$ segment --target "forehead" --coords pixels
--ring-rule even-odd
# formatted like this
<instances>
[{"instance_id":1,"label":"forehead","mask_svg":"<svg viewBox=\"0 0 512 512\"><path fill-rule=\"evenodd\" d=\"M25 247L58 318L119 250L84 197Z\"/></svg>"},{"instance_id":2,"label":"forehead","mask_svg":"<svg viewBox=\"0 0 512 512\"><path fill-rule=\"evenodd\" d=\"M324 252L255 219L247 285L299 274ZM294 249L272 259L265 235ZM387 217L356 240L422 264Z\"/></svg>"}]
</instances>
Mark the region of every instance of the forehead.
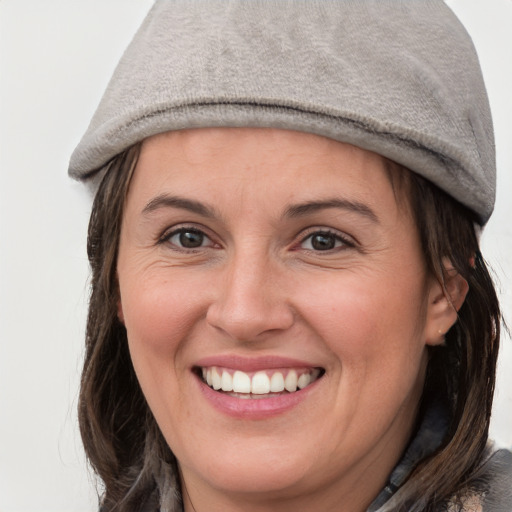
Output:
<instances>
[{"instance_id":1,"label":"forehead","mask_svg":"<svg viewBox=\"0 0 512 512\"><path fill-rule=\"evenodd\" d=\"M294 155L299 155L303 157L308 155L327 158L336 158L338 154L351 155L353 159L363 159L378 162L384 161L381 156L349 144L311 133L282 129L268 128L242 127L240 128L203 128L171 131L155 135L144 140L142 152L163 153L172 151L179 154L179 158L188 160L191 164L199 164L204 160L214 156L225 156L218 153L225 153L227 149L233 158L252 156L256 158L260 151L253 152L254 149L264 147L265 151L273 152L272 156L281 160Z\"/></svg>"},{"instance_id":2,"label":"forehead","mask_svg":"<svg viewBox=\"0 0 512 512\"><path fill-rule=\"evenodd\" d=\"M279 192L283 195L292 195L298 191L314 195L336 186L336 191L366 196L366 200L377 199L392 192L386 160L377 154L321 136L295 131L260 128L211 128L177 131L160 134L144 140L131 189L149 195L159 188L190 189L197 193L204 189L214 195L230 187L236 187L240 194L267 186L267 196Z\"/></svg>"}]
</instances>

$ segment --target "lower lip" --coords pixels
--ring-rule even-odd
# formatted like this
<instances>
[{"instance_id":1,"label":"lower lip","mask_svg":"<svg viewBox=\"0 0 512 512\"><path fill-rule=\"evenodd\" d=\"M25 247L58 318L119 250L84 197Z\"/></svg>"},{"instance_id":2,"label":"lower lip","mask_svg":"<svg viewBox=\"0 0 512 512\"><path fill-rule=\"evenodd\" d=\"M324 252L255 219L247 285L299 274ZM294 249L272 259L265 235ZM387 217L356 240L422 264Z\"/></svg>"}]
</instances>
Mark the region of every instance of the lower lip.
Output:
<instances>
[{"instance_id":1,"label":"lower lip","mask_svg":"<svg viewBox=\"0 0 512 512\"><path fill-rule=\"evenodd\" d=\"M213 407L225 414L236 418L253 420L264 419L280 415L292 409L300 404L305 400L317 386L321 378L304 388L293 393L289 393L267 398L250 399L244 399L231 396L225 393L218 392L214 390L197 377L200 389L203 395Z\"/></svg>"}]
</instances>

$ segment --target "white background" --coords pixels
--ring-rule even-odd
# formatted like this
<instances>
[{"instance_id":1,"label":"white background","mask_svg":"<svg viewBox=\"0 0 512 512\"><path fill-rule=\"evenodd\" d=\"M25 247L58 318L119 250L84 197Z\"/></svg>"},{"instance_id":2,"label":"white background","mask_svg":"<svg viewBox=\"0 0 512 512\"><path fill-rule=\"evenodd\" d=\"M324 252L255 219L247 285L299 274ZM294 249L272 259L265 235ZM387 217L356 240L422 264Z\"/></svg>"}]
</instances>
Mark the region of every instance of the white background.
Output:
<instances>
[{"instance_id":1,"label":"white background","mask_svg":"<svg viewBox=\"0 0 512 512\"><path fill-rule=\"evenodd\" d=\"M93 476L88 472L77 431L76 407L88 292L88 269L85 244L90 198L84 187L66 177L68 158L85 129L118 59L152 2L148 0L0 0L0 512L83 512L97 510ZM497 209L483 236L483 249L501 281L502 304L508 321L512 322L512 92L512 0L449 0L473 37L481 59L495 121L499 176ZM492 434L501 444L512 445L512 349L510 339L504 340Z\"/></svg>"}]
</instances>

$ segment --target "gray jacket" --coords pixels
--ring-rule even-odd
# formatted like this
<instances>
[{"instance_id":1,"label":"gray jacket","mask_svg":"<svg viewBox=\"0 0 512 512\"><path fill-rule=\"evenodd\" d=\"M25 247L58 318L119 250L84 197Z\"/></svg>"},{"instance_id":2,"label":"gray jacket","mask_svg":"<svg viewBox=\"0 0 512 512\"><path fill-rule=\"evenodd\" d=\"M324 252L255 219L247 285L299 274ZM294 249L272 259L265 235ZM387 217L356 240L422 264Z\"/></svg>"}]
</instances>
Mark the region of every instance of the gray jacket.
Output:
<instances>
[{"instance_id":1,"label":"gray jacket","mask_svg":"<svg viewBox=\"0 0 512 512\"><path fill-rule=\"evenodd\" d=\"M481 464L468 485L469 490L464 496L462 509L458 508L454 502L450 501L440 506L439 512L512 512L512 452L505 449L498 449L492 442L488 442L487 446L482 456ZM409 475L419 462L431 454L440 446L448 427L448 415L443 405L434 403L430 405L426 412L416 435L409 445L403 457L390 476L388 483L371 505L367 512L394 512L392 497L405 483Z\"/></svg>"}]
</instances>

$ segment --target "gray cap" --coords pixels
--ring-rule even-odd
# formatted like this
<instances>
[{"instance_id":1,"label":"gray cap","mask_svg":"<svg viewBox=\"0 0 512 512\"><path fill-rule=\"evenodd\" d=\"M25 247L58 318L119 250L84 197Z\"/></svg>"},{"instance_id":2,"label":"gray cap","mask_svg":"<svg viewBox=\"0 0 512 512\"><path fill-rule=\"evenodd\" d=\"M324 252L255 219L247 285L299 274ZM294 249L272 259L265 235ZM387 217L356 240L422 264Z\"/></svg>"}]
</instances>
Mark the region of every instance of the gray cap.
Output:
<instances>
[{"instance_id":1,"label":"gray cap","mask_svg":"<svg viewBox=\"0 0 512 512\"><path fill-rule=\"evenodd\" d=\"M119 153L144 138L165 131L199 127L272 127L310 132L343 141L380 154L407 167L430 180L477 213L483 225L492 213L495 195L495 154L491 114L477 56L468 33L442 0L157 0L119 63L85 135L71 157L69 172L73 178L87 179Z\"/></svg>"}]
</instances>

